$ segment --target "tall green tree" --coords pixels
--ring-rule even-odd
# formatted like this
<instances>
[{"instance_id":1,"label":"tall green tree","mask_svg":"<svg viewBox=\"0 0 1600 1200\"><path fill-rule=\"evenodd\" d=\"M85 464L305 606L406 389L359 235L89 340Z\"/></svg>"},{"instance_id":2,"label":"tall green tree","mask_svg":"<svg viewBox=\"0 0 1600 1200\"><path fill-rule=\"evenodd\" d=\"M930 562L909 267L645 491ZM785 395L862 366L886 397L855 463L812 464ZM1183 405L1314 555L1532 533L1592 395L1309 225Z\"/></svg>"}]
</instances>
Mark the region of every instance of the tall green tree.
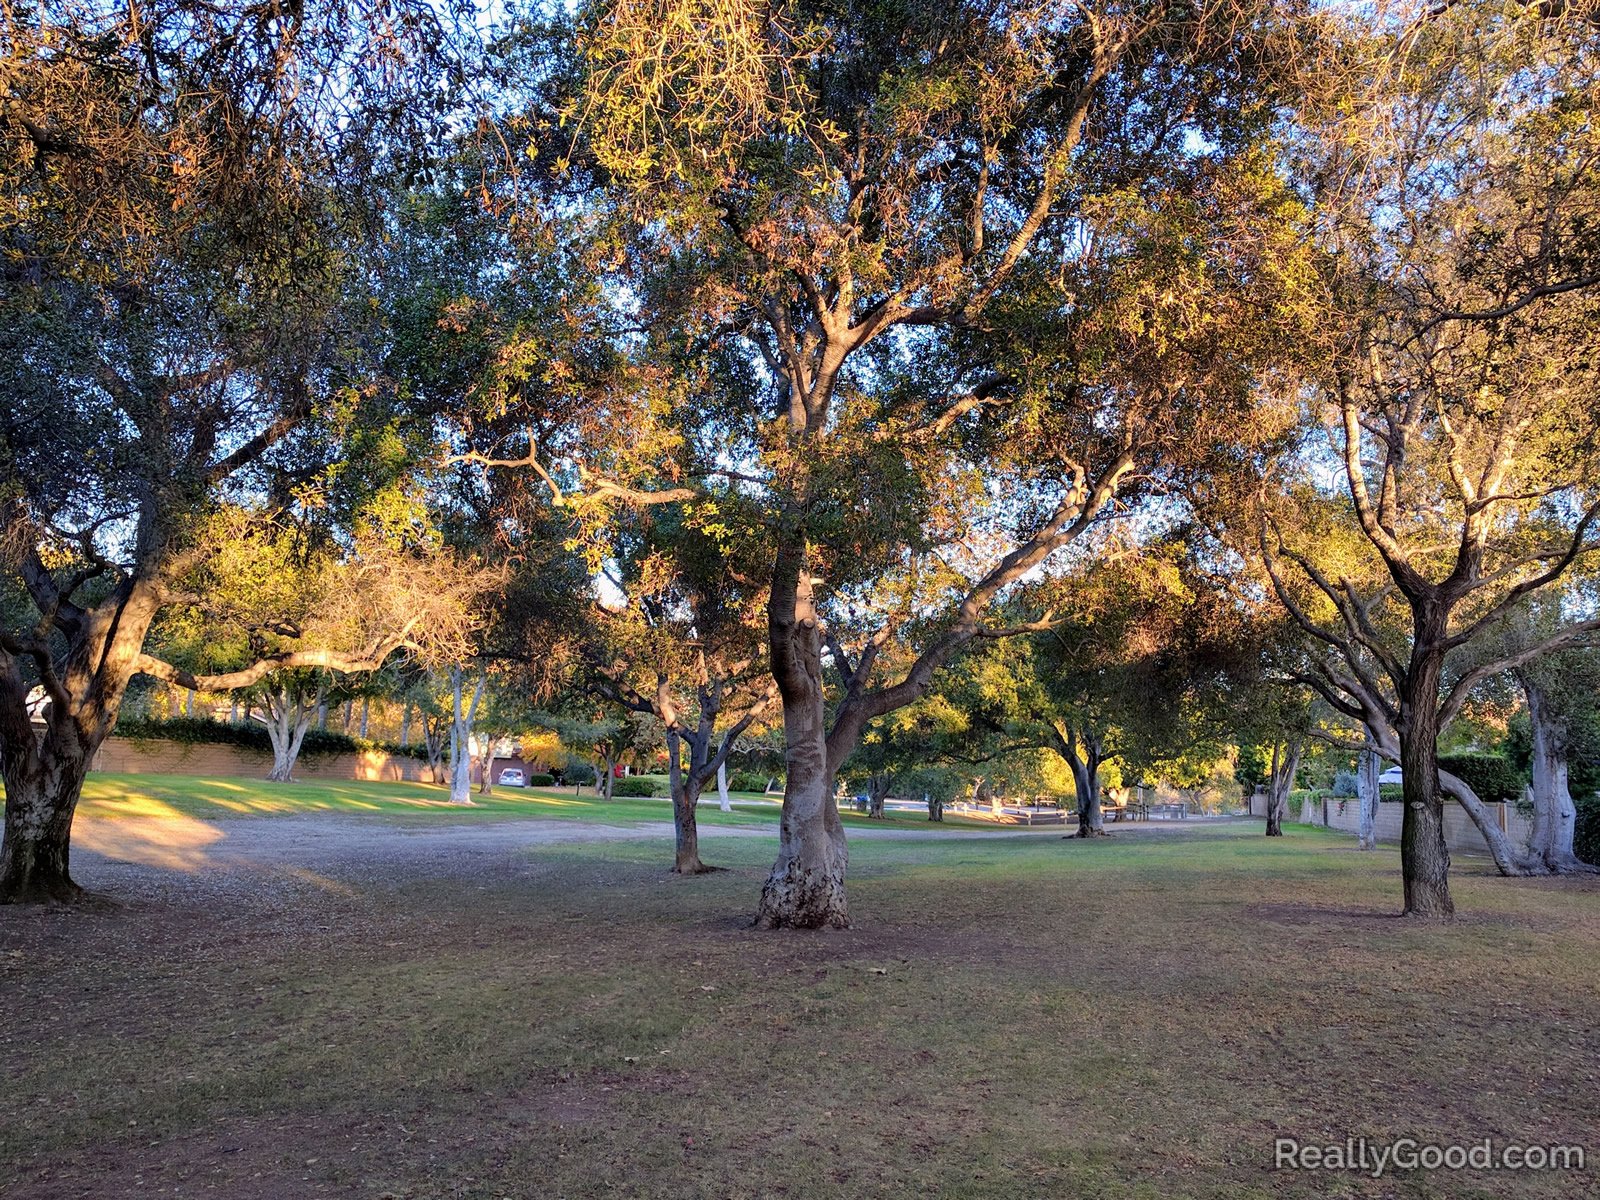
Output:
<instances>
[{"instance_id":1,"label":"tall green tree","mask_svg":"<svg viewBox=\"0 0 1600 1200\"><path fill-rule=\"evenodd\" d=\"M1293 321L1283 296L1299 285L1293 202L1258 149L1270 98L1260 67L1276 16L1269 6L894 4L844 10L795 2L765 11L616 0L583 9L579 38L589 75L568 111L585 136L573 166L604 183L622 234L610 256L639 317L646 363L683 344L754 386L701 388L696 377L650 390L654 403L628 405L629 435L551 457L582 484L574 492L595 505L696 504L712 479L730 480L760 502L772 541L767 618L769 665L783 702L787 786L779 852L758 916L764 926L844 926L847 852L833 782L870 723L925 694L937 670L986 633L989 608L1123 503L1164 487L1215 447L1257 434L1249 350ZM826 632L854 606L874 608L881 623L851 647L842 690L833 687ZM687 444L704 474L658 468L662 448Z\"/></svg>"},{"instance_id":2,"label":"tall green tree","mask_svg":"<svg viewBox=\"0 0 1600 1200\"><path fill-rule=\"evenodd\" d=\"M1342 46L1347 68L1318 127L1313 105L1310 182L1331 278L1326 352L1304 389L1310 421L1326 429L1326 454L1298 461L1336 472L1361 555L1344 573L1318 564L1319 544L1295 539L1293 522L1263 532L1277 594L1321 651L1307 679L1335 709L1364 726L1377 751L1404 770L1402 871L1406 913L1442 918L1453 914L1443 800L1454 797L1486 835L1500 871L1513 875L1548 869L1508 842L1466 782L1438 769L1438 738L1482 681L1584 637L1600 624L1579 614L1536 644L1464 665L1472 646L1501 620L1600 549L1600 405L1592 333L1600 291L1595 105L1600 96L1600 69L1587 20L1553 19L1546 9L1468 3L1441 6L1417 18L1350 26Z\"/></svg>"},{"instance_id":3,"label":"tall green tree","mask_svg":"<svg viewBox=\"0 0 1600 1200\"><path fill-rule=\"evenodd\" d=\"M178 582L211 548L199 531L221 499L255 497L282 504L337 437L320 444L361 401L362 366L350 356L367 306L353 296L368 235L378 232L369 204L376 175L410 168L442 127L463 72L451 58L455 35L436 6L329 0L283 6L231 0L203 3L34 5L8 4L0 53L0 263L7 298L0 321L0 454L0 743L6 787L5 833L0 849L0 900L68 900L80 894L67 869L72 816L89 759L114 725L128 682L140 671L171 679L176 672L146 651L151 622L181 594ZM334 665L341 656L322 648L267 653L252 666L199 682L213 689L244 686L277 669ZM36 735L25 700L36 685L50 698ZM402 20L419 35L400 41L390 35Z\"/></svg>"}]
</instances>

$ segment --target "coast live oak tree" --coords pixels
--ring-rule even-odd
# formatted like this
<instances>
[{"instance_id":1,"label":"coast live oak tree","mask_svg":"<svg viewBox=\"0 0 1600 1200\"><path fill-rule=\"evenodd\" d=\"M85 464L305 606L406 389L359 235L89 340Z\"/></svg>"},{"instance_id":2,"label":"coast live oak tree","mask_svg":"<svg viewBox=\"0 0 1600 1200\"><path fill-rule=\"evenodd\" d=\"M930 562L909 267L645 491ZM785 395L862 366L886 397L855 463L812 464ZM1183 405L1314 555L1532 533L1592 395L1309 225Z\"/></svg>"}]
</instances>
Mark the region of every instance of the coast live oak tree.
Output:
<instances>
[{"instance_id":1,"label":"coast live oak tree","mask_svg":"<svg viewBox=\"0 0 1600 1200\"><path fill-rule=\"evenodd\" d=\"M1379 23L1345 48L1360 77L1331 112L1316 151L1317 211L1331 264L1333 346L1311 383L1312 417L1325 423L1330 456L1366 557L1339 570L1319 565L1319 546L1295 536L1293 522L1264 526L1262 543L1277 593L1321 652L1305 679L1339 712L1362 725L1380 754L1403 768L1402 866L1406 914L1441 917L1453 913L1443 823L1443 796L1455 798L1484 834L1503 873L1544 872L1550 867L1509 842L1465 782L1438 770L1437 739L1481 681L1581 639L1600 626L1589 609L1503 657L1467 656L1472 643L1600 549L1600 371L1592 334L1600 310L1600 179L1589 165L1600 148L1600 129L1592 119L1600 88L1591 28L1585 20L1548 20L1542 9L1463 4L1441 7L1402 28Z\"/></svg>"},{"instance_id":2,"label":"coast live oak tree","mask_svg":"<svg viewBox=\"0 0 1600 1200\"><path fill-rule=\"evenodd\" d=\"M720 523L708 530L703 516L685 519L675 510L645 510L614 529L609 580L621 603L597 602L588 676L594 690L630 712L655 716L664 732L676 838L674 871L691 876L709 871L698 853L697 806L702 792L715 783L739 737L776 708L776 689L761 660L761 616L766 596L760 583L760 539L734 536ZM736 496L723 496L721 517L738 508Z\"/></svg>"},{"instance_id":3,"label":"coast live oak tree","mask_svg":"<svg viewBox=\"0 0 1600 1200\"><path fill-rule=\"evenodd\" d=\"M220 680L194 680L145 652L148 631L161 610L184 599L181 581L206 555L205 518L223 498L282 504L298 483L288 464L328 458L304 434L313 424L330 445L363 399L357 349L365 304L348 302L365 236L377 230L366 207L395 146L415 166L414 148L435 143L460 72L445 57L455 38L436 5L327 0L290 4L225 1L7 6L0 56L0 273L7 301L0 318L0 747L6 792L0 900L72 900L80 893L68 874L69 831L84 772L112 727L131 677L142 671L191 686L240 687L281 668L368 668L383 646L354 658L314 646L273 654ZM35 687L49 700L36 733L26 703Z\"/></svg>"},{"instance_id":4,"label":"coast live oak tree","mask_svg":"<svg viewBox=\"0 0 1600 1200\"><path fill-rule=\"evenodd\" d=\"M1267 109L1258 71L1275 16L1267 5L895 3L843 10L797 2L768 8L617 0L583 9L580 37L588 85L568 109L582 142L573 164L604 184L622 233L606 253L642 330L633 352L648 364L690 347L745 377L745 388L662 387L598 446L564 447L545 468L577 477L575 495L610 504L694 504L708 498L709 477L655 469L661 444L690 443L695 463L759 503L771 541L766 619L769 667L782 698L787 773L780 850L760 901L763 927L847 925L845 842L833 782L869 723L923 695L939 668L993 629L989 608L1124 502L1161 487L1251 423L1250 348L1287 325L1299 251L1293 204L1256 150ZM870 607L882 620L839 658L826 635L853 603Z\"/></svg>"}]
</instances>

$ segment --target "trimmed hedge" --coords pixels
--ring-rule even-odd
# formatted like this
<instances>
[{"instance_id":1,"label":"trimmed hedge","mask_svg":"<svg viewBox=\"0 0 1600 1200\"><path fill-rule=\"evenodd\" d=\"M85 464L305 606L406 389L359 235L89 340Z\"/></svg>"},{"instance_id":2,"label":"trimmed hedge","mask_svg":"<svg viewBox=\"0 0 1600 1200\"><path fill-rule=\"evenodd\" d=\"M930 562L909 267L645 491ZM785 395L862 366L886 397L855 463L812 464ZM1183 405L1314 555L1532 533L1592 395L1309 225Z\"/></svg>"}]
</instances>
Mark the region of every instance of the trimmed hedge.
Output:
<instances>
[{"instance_id":1,"label":"trimmed hedge","mask_svg":"<svg viewBox=\"0 0 1600 1200\"><path fill-rule=\"evenodd\" d=\"M1574 851L1579 859L1592 864L1600 864L1600 794L1586 797L1575 797L1577 819L1574 834Z\"/></svg>"},{"instance_id":2,"label":"trimmed hedge","mask_svg":"<svg viewBox=\"0 0 1600 1200\"><path fill-rule=\"evenodd\" d=\"M736 771L729 775L728 784L730 791L764 793L769 777L760 773L748 771Z\"/></svg>"},{"instance_id":3,"label":"trimmed hedge","mask_svg":"<svg viewBox=\"0 0 1600 1200\"><path fill-rule=\"evenodd\" d=\"M133 741L166 741L187 744L233 745L270 754L272 747L266 728L258 723L229 723L202 718L180 717L161 720L124 716L118 722L112 734ZM425 758L425 749L420 745L402 747L397 744L360 739L341 733L313 728L307 731L301 747L301 757L371 752L421 759Z\"/></svg>"},{"instance_id":4,"label":"trimmed hedge","mask_svg":"<svg viewBox=\"0 0 1600 1200\"><path fill-rule=\"evenodd\" d=\"M1439 767L1463 780L1483 802L1516 801L1522 797L1525 784L1521 775L1508 758L1498 753L1473 753L1445 754L1439 755Z\"/></svg>"},{"instance_id":5,"label":"trimmed hedge","mask_svg":"<svg viewBox=\"0 0 1600 1200\"><path fill-rule=\"evenodd\" d=\"M527 786L532 787L550 787L555 786L556 782L554 775L540 773L531 775L527 779Z\"/></svg>"},{"instance_id":6,"label":"trimmed hedge","mask_svg":"<svg viewBox=\"0 0 1600 1200\"><path fill-rule=\"evenodd\" d=\"M625 778L617 779L613 782L612 795L616 797L654 797L658 795L657 786L653 780L630 776Z\"/></svg>"}]
</instances>

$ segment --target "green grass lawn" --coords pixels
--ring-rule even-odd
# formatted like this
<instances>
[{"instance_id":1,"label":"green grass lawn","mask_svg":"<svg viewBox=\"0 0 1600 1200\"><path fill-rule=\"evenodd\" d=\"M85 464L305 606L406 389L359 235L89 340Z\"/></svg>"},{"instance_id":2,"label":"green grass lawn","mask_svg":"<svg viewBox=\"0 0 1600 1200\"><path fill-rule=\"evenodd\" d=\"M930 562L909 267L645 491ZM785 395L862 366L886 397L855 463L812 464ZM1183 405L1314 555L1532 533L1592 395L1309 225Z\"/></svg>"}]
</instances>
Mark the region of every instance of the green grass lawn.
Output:
<instances>
[{"instance_id":1,"label":"green grass lawn","mask_svg":"<svg viewBox=\"0 0 1600 1200\"><path fill-rule=\"evenodd\" d=\"M451 804L445 787L426 783L320 782L274 783L243 778L218 779L173 775L95 773L86 781L79 813L90 818L184 815L201 819L295 815L326 812L423 824L525 818L549 818L623 825L672 820L671 807L667 798L597 798L589 788L497 788L489 795L472 794L472 805ZM775 826L781 798L751 793L732 793L733 813L721 813L713 796L702 798L697 817L701 824ZM895 824L927 828L926 815L891 811L872 825ZM978 826L982 824L947 815L946 826ZM866 817L849 810L842 814L846 822L868 822Z\"/></svg>"},{"instance_id":2,"label":"green grass lawn","mask_svg":"<svg viewBox=\"0 0 1600 1200\"><path fill-rule=\"evenodd\" d=\"M1321 1196L1474 1200L1595 1196L1600 1144L1600 888L1592 881L1509 881L1468 865L1456 873L1461 919L1449 927L1400 921L1396 854L1360 854L1340 835L1296 829L1272 841L1242 826L1115 836L1092 843L1046 838L860 840L851 845L853 930L830 934L759 933L748 926L775 841L727 838L714 848L726 872L685 880L665 873L662 843L623 841L552 846L436 872L332 871L333 878L131 876L124 906L106 913L0 912L0 1193L8 1196L447 1197L965 1197L1261 1200ZM1274 1171L1276 1138L1588 1143L1589 1174L1407 1172L1381 1179Z\"/></svg>"}]
</instances>

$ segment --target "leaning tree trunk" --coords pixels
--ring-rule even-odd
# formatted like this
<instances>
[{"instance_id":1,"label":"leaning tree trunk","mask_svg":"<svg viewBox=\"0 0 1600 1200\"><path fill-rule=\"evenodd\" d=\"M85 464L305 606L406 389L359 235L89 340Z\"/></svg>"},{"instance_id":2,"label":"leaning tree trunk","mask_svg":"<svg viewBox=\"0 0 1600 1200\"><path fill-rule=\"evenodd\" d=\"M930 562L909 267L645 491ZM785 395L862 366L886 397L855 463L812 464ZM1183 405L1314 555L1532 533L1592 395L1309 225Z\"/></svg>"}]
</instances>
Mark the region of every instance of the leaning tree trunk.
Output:
<instances>
[{"instance_id":1,"label":"leaning tree trunk","mask_svg":"<svg viewBox=\"0 0 1600 1200\"><path fill-rule=\"evenodd\" d=\"M1282 836L1282 825L1287 813L1290 795L1293 789L1305 743L1296 737L1290 737L1285 743L1274 745L1269 786L1267 836Z\"/></svg>"},{"instance_id":2,"label":"leaning tree trunk","mask_svg":"<svg viewBox=\"0 0 1600 1200\"><path fill-rule=\"evenodd\" d=\"M1503 830L1477 795L1465 781L1447 772L1439 771L1440 791L1457 801L1483 838L1500 873L1509 877L1544 875L1554 873L1542 856L1517 843Z\"/></svg>"},{"instance_id":3,"label":"leaning tree trunk","mask_svg":"<svg viewBox=\"0 0 1600 1200\"><path fill-rule=\"evenodd\" d=\"M1357 773L1357 786L1359 810L1358 833L1358 844L1361 851L1376 849L1376 822L1381 796L1381 787L1379 781L1381 761L1375 751L1367 748L1359 757Z\"/></svg>"},{"instance_id":4,"label":"leaning tree trunk","mask_svg":"<svg viewBox=\"0 0 1600 1200\"><path fill-rule=\"evenodd\" d=\"M716 778L719 801L719 810L725 813L732 811L730 798L726 765L726 758L718 765Z\"/></svg>"}]
</instances>

